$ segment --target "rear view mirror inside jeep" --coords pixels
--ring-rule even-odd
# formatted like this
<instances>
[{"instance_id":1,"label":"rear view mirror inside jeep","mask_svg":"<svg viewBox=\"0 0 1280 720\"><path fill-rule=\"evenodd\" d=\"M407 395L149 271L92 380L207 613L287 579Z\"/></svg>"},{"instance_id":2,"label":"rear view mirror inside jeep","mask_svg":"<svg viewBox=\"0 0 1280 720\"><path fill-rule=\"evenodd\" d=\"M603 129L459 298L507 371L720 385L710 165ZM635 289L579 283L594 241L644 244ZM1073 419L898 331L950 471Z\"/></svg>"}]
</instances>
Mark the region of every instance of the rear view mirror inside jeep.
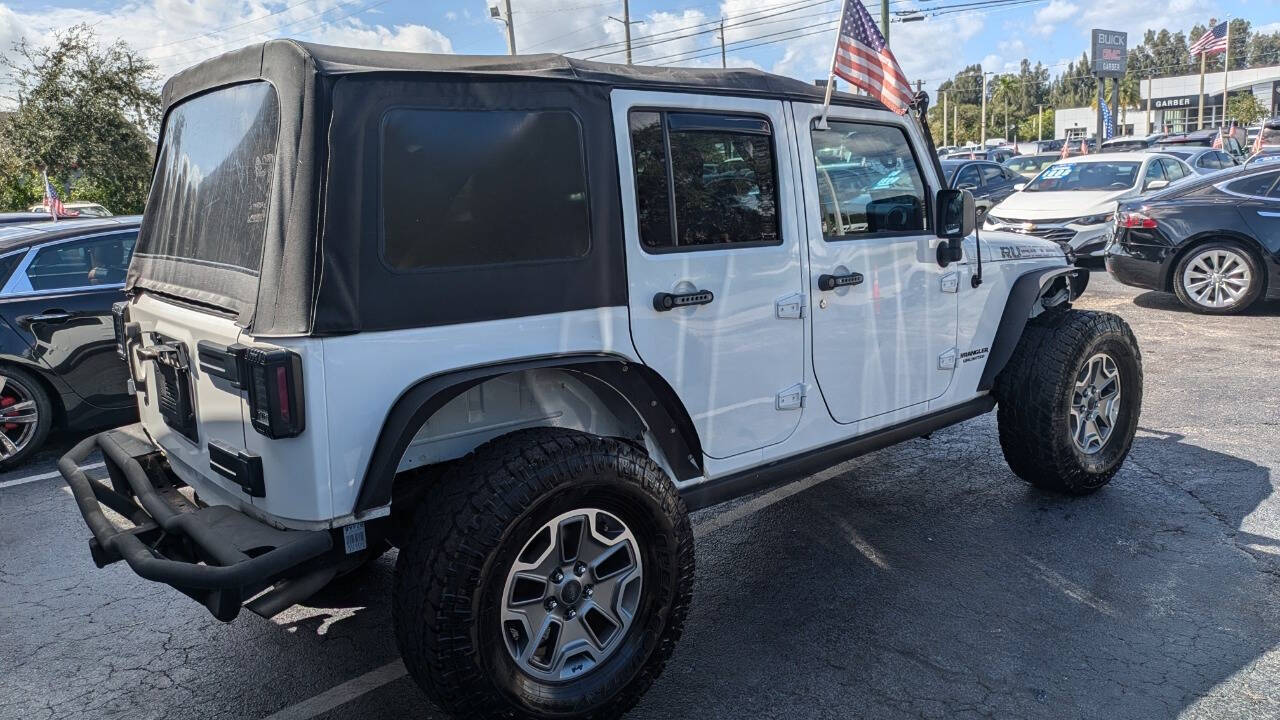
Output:
<instances>
[{"instance_id":1,"label":"rear view mirror inside jeep","mask_svg":"<svg viewBox=\"0 0 1280 720\"><path fill-rule=\"evenodd\" d=\"M134 259L137 285L240 314L255 304L274 171L279 118L277 92L266 82L252 82L227 87L191 98L173 107L164 120L152 186Z\"/></svg>"}]
</instances>

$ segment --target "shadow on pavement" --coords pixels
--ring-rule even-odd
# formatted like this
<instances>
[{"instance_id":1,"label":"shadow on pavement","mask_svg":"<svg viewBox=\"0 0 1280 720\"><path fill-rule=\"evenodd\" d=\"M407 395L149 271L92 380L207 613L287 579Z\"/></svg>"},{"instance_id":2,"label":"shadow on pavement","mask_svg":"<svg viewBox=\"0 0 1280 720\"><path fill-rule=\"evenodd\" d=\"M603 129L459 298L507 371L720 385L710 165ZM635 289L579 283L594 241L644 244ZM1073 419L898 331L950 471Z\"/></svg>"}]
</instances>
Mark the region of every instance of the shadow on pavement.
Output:
<instances>
[{"instance_id":1,"label":"shadow on pavement","mask_svg":"<svg viewBox=\"0 0 1280 720\"><path fill-rule=\"evenodd\" d=\"M1172 292L1146 291L1134 297L1133 302L1136 306L1147 309L1164 310L1184 313L1188 315L1195 315L1195 313L1182 304ZM1262 299L1240 315L1245 317L1256 316L1275 316L1280 315L1280 301ZM1206 319L1217 316L1205 315Z\"/></svg>"}]
</instances>

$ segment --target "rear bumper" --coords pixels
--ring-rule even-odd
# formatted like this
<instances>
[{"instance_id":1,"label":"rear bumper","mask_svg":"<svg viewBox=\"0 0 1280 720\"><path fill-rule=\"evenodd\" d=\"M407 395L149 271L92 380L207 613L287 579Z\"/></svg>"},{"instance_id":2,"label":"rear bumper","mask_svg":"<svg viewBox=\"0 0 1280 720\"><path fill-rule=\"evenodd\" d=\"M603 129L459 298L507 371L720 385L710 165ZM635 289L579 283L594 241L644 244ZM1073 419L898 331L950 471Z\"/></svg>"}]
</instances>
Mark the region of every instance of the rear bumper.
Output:
<instances>
[{"instance_id":1,"label":"rear bumper","mask_svg":"<svg viewBox=\"0 0 1280 720\"><path fill-rule=\"evenodd\" d=\"M89 541L92 558L99 568L123 559L139 577L169 585L203 603L216 618L227 622L236 616L245 600L271 586L272 590L249 604L251 610L269 616L305 597L333 577L346 557L336 546L334 531L300 531L275 529L227 506L200 506L178 491L184 485L172 473L162 455L137 424L90 436L61 458L58 465L93 536ZM110 486L88 478L78 465L96 449L101 449L110 477ZM127 528L118 528L103 510L104 505L134 524Z\"/></svg>"}]
</instances>

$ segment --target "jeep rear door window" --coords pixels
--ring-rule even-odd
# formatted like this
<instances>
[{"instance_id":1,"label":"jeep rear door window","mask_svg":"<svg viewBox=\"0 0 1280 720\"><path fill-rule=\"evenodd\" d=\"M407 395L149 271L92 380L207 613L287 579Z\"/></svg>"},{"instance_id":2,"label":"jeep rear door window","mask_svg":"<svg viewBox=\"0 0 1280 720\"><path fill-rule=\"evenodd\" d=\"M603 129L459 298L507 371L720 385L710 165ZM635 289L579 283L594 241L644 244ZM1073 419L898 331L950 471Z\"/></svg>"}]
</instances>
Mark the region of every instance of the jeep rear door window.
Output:
<instances>
[{"instance_id":1,"label":"jeep rear door window","mask_svg":"<svg viewBox=\"0 0 1280 720\"><path fill-rule=\"evenodd\" d=\"M827 129L815 129L811 132L823 235L830 240L846 239L875 234L913 233L926 228L926 208L924 183L908 139L900 128L886 125L831 121ZM959 184L979 184L976 169L970 182L962 175Z\"/></svg>"},{"instance_id":2,"label":"jeep rear door window","mask_svg":"<svg viewBox=\"0 0 1280 720\"><path fill-rule=\"evenodd\" d=\"M770 123L764 117L638 110L630 112L629 121L635 172L639 232L642 248L654 252L689 249L708 249L724 245L743 246L773 245L781 242L777 212L776 169Z\"/></svg>"},{"instance_id":3,"label":"jeep rear door window","mask_svg":"<svg viewBox=\"0 0 1280 720\"><path fill-rule=\"evenodd\" d=\"M384 117L382 135L381 204L384 261L393 269L404 271L567 259L585 256L591 244L582 130L576 117L568 111L467 111L403 108L390 110Z\"/></svg>"},{"instance_id":4,"label":"jeep rear door window","mask_svg":"<svg viewBox=\"0 0 1280 720\"><path fill-rule=\"evenodd\" d=\"M226 87L176 104L165 119L152 187L136 255L156 260L148 280L192 290L216 305L219 298L250 307L255 302L267 220L279 124L278 102L275 90L263 81Z\"/></svg>"}]
</instances>

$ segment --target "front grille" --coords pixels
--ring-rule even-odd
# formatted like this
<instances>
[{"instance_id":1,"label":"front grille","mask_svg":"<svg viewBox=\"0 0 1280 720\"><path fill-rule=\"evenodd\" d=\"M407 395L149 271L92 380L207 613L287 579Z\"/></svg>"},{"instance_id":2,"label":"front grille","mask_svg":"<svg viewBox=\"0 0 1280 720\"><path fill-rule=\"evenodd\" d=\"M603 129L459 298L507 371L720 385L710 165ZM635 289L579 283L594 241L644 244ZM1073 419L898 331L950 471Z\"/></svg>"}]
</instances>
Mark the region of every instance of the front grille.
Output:
<instances>
[{"instance_id":1,"label":"front grille","mask_svg":"<svg viewBox=\"0 0 1280 720\"><path fill-rule=\"evenodd\" d=\"M1033 230L1025 230L1018 227L1005 228L1010 231L1033 236L1054 241L1063 244L1067 244L1076 236L1077 232L1069 228L1063 227L1052 227L1046 228L1038 227Z\"/></svg>"}]
</instances>

